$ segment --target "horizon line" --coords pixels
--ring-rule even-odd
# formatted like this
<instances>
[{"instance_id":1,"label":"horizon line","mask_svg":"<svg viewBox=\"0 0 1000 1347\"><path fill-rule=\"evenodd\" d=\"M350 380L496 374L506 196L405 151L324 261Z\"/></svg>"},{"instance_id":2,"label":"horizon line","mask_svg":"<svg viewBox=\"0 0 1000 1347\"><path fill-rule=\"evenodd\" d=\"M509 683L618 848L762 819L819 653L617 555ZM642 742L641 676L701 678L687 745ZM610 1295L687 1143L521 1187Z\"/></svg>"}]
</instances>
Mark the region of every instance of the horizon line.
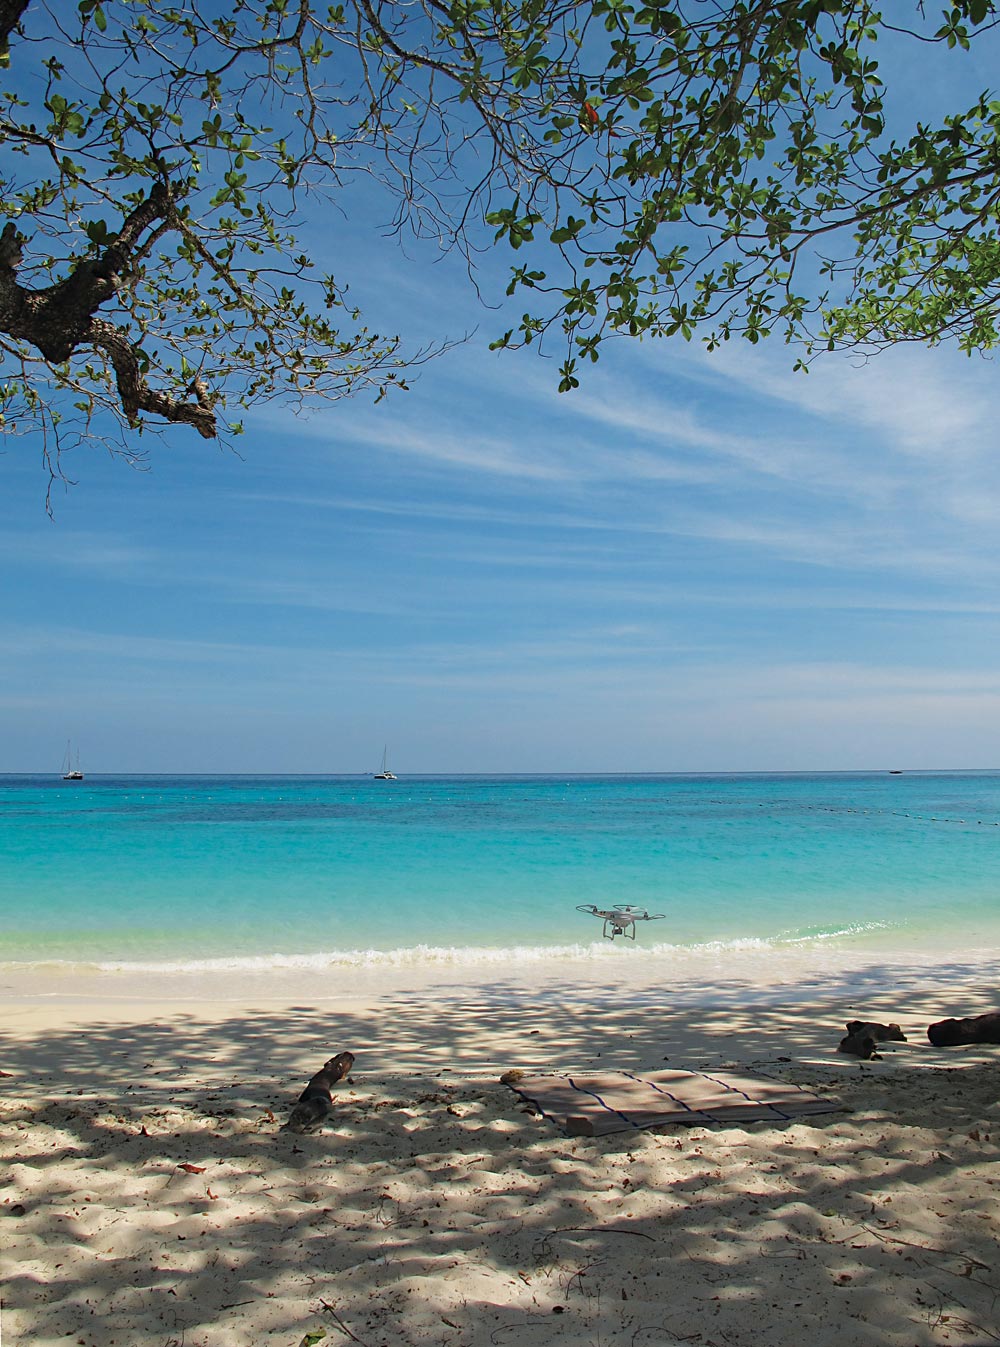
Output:
<instances>
[{"instance_id":1,"label":"horizon line","mask_svg":"<svg viewBox=\"0 0 1000 1347\"><path fill-rule=\"evenodd\" d=\"M574 778L613 777L631 778L640 777L797 776L850 775L947 775L963 773L1000 774L1000 767L935 767L913 768L855 767L835 769L676 769L640 771L604 770L565 771L557 769L544 771L444 772L411 771L396 775L396 779L477 779L570 777ZM84 779L124 777L143 778L204 778L291 779L376 779L370 770L336 772L208 771L145 771L111 770L86 773ZM0 778L25 777L62 780L62 773L50 770L6 771L0 771Z\"/></svg>"}]
</instances>

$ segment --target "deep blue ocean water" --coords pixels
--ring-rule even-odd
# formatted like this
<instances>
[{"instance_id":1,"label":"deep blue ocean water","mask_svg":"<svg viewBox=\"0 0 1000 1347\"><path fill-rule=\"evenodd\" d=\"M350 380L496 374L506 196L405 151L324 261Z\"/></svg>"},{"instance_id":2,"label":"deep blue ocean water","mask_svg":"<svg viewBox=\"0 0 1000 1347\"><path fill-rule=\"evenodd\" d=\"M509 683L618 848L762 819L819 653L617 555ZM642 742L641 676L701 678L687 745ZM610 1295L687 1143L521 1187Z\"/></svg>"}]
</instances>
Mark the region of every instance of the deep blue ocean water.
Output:
<instances>
[{"instance_id":1,"label":"deep blue ocean water","mask_svg":"<svg viewBox=\"0 0 1000 1347\"><path fill-rule=\"evenodd\" d=\"M832 941L966 944L971 948L1000 944L1000 773L958 773L689 776L404 777L389 783L362 777L89 777L80 784L44 777L0 776L0 963L67 961L75 964L183 966L218 960L250 968L289 963L516 959L578 955L600 939L600 923L576 911L576 904L634 903L666 917L638 927L642 949Z\"/></svg>"}]
</instances>

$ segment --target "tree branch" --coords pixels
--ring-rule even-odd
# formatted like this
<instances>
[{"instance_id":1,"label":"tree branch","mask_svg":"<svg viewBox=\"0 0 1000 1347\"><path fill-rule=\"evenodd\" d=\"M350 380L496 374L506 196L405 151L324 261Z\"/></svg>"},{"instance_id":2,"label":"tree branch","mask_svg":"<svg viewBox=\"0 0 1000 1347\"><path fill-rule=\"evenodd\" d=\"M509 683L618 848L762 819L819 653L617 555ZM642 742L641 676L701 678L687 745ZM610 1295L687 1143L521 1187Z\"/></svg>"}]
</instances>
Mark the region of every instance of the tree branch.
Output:
<instances>
[{"instance_id":1,"label":"tree branch","mask_svg":"<svg viewBox=\"0 0 1000 1347\"><path fill-rule=\"evenodd\" d=\"M160 416L169 422L193 425L204 439L213 439L217 432L216 418L206 385L199 377L194 380L188 391L195 394L196 402L185 402L151 388L142 374L137 349L122 329L104 319L93 318L83 340L106 354L115 372L117 387L123 410L130 425L134 428L139 422L139 413L145 412Z\"/></svg>"},{"instance_id":2,"label":"tree branch","mask_svg":"<svg viewBox=\"0 0 1000 1347\"><path fill-rule=\"evenodd\" d=\"M0 328L8 335L31 343L49 360L57 364L67 361L84 339L94 314L101 305L117 293L129 268L133 251L143 231L156 220L164 219L171 207L170 195L164 184L156 183L147 197L130 212L116 238L97 259L80 260L73 273L45 289L29 290L18 283L15 272L22 259L24 239L12 222L6 225L0 237Z\"/></svg>"},{"instance_id":3,"label":"tree branch","mask_svg":"<svg viewBox=\"0 0 1000 1347\"><path fill-rule=\"evenodd\" d=\"M99 306L118 292L145 231L158 220L166 220L172 211L171 193L163 183L155 183L146 198L130 212L117 235L98 258L81 261L71 275L44 290L31 291L17 283L16 272L22 260L24 239L11 221L0 233L0 328L7 335L30 343L51 363L63 364L82 346L91 345L106 355L114 369L121 405L129 424L135 427L143 410L172 422L190 424L205 438L215 438L216 418L206 387L199 378L190 386L196 401L183 401L151 388L143 375L139 351L123 328L95 316Z\"/></svg>"}]
</instances>

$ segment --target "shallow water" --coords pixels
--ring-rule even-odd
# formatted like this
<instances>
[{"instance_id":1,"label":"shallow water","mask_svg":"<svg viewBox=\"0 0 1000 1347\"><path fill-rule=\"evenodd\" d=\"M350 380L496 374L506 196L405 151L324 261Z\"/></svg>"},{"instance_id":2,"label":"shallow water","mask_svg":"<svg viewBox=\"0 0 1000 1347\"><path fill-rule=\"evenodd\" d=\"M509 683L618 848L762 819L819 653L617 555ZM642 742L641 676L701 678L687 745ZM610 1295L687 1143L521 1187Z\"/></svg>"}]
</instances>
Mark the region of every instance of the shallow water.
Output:
<instances>
[{"instance_id":1,"label":"shallow water","mask_svg":"<svg viewBox=\"0 0 1000 1347\"><path fill-rule=\"evenodd\" d=\"M0 962L181 968L509 962L623 955L624 942L602 942L600 923L576 910L578 904L634 903L665 919L639 925L636 957L701 950L791 947L826 941L877 950L899 944L977 948L1000 943L1000 773L960 773L591 777L405 777L391 783L356 777L89 777L80 784L40 777L0 777Z\"/></svg>"}]
</instances>

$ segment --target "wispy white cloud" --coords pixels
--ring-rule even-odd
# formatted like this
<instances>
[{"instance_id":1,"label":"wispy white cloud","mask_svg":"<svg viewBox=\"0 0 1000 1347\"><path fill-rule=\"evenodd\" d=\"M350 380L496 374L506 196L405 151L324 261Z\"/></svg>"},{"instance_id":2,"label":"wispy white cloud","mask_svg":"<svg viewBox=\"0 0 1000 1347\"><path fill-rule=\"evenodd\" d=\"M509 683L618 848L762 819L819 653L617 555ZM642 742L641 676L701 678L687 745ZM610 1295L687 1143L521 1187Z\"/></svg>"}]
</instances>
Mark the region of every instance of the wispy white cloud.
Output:
<instances>
[{"instance_id":1,"label":"wispy white cloud","mask_svg":"<svg viewBox=\"0 0 1000 1347\"><path fill-rule=\"evenodd\" d=\"M785 701L802 697L835 700L860 696L986 696L1000 698L1000 670L971 670L964 667L898 665L875 665L851 661L781 662L768 661L734 670L716 667L687 670L689 695L698 698L720 699L731 696L738 687L742 698Z\"/></svg>"},{"instance_id":2,"label":"wispy white cloud","mask_svg":"<svg viewBox=\"0 0 1000 1347\"><path fill-rule=\"evenodd\" d=\"M280 657L286 653L284 649L251 642L233 642L138 635L111 630L77 629L69 627L21 626L0 630L0 658L43 657L78 658L93 656L115 662L216 664L269 655ZM63 669L72 677L74 667L68 663Z\"/></svg>"},{"instance_id":3,"label":"wispy white cloud","mask_svg":"<svg viewBox=\"0 0 1000 1347\"><path fill-rule=\"evenodd\" d=\"M355 571L346 576L333 571L328 574L291 573L285 565L281 574L275 566L253 573L240 572L236 567L212 577L206 584L218 599L235 604L289 610L298 609L394 619L411 618L417 606L416 594L401 593L397 580L386 580L380 586L373 580L363 586L358 583ZM442 602L436 605L420 604L426 621L444 614L446 605Z\"/></svg>"},{"instance_id":4,"label":"wispy white cloud","mask_svg":"<svg viewBox=\"0 0 1000 1347\"><path fill-rule=\"evenodd\" d=\"M121 576L136 568L146 568L160 563L166 557L162 549L129 539L76 529L64 529L53 524L37 530L3 532L0 536L0 558L36 566L57 567L100 573L110 576Z\"/></svg>"},{"instance_id":5,"label":"wispy white cloud","mask_svg":"<svg viewBox=\"0 0 1000 1347\"><path fill-rule=\"evenodd\" d=\"M531 481L566 481L571 475L568 466L535 442L525 444L517 438L459 432L450 426L446 417L433 429L424 429L377 409L373 414L357 413L347 422L343 413L323 412L298 419L294 427L296 437L329 445L341 452L345 442L377 449L388 455L470 472ZM261 430L275 430L280 423L286 436L290 430L287 417L264 413L256 418Z\"/></svg>"},{"instance_id":6,"label":"wispy white cloud","mask_svg":"<svg viewBox=\"0 0 1000 1347\"><path fill-rule=\"evenodd\" d=\"M842 426L865 426L879 433L884 448L899 450L935 464L944 456L964 457L985 447L992 438L991 428L996 425L1000 401L970 367L967 359L947 351L908 347L888 351L865 362L834 354L817 360L808 374L792 372L786 350L762 348L742 348L732 345L701 356L704 370L713 381L729 380L756 394L774 399Z\"/></svg>"},{"instance_id":7,"label":"wispy white cloud","mask_svg":"<svg viewBox=\"0 0 1000 1347\"><path fill-rule=\"evenodd\" d=\"M264 493L245 493L243 498L311 510L338 512L403 521L406 534L412 538L415 532L409 526L415 523L442 523L468 526L469 530L483 532L482 526L519 529L532 528L548 531L601 531L628 532L638 526L634 520L610 517L598 513L547 508L552 502L546 496L546 504L532 498L520 498L518 504L507 508L482 504L477 500L441 499L425 493L417 502L388 498L380 500L359 498L348 495L307 495L283 492Z\"/></svg>"},{"instance_id":8,"label":"wispy white cloud","mask_svg":"<svg viewBox=\"0 0 1000 1347\"><path fill-rule=\"evenodd\" d=\"M780 416L755 417L745 404L744 392L755 390L753 377L735 378L726 367L711 365L707 356L682 359L656 346L622 370L591 375L585 388L555 403L551 390L535 382L534 395L579 422L606 428L606 471L612 476L624 459L626 474L656 476L649 463L675 461L690 474L690 481L732 488L739 486L773 490L791 487L803 498L833 496L844 501L878 505L890 500L898 489L898 475L877 459L858 465L835 435L809 433L800 417L782 424ZM631 441L622 456L621 436Z\"/></svg>"},{"instance_id":9,"label":"wispy white cloud","mask_svg":"<svg viewBox=\"0 0 1000 1347\"><path fill-rule=\"evenodd\" d=\"M787 519L751 518L704 509L673 513L666 528L678 535L726 544L734 549L749 548L812 567L848 572L891 573L929 578L986 582L1000 573L1000 553L986 553L963 546L962 539L926 541L918 530L900 531L892 522L879 519L855 520L841 518L796 524Z\"/></svg>"}]
</instances>

